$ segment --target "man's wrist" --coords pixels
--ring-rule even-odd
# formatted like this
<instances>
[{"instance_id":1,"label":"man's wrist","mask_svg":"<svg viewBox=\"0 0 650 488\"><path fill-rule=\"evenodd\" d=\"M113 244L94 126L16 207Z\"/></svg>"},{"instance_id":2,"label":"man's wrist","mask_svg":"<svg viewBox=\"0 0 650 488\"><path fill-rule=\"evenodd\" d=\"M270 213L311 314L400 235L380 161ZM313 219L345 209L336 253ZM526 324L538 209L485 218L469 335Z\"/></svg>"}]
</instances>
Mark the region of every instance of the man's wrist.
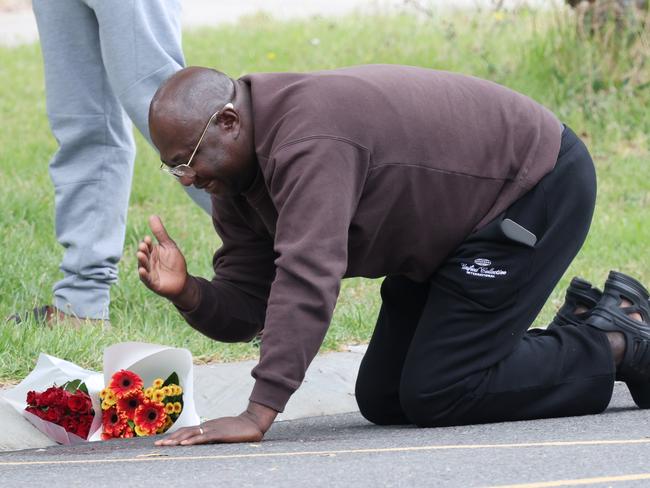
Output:
<instances>
[{"instance_id":1,"label":"man's wrist","mask_svg":"<svg viewBox=\"0 0 650 488\"><path fill-rule=\"evenodd\" d=\"M269 407L263 405L255 402L249 402L248 408L246 410L242 415L248 418L256 424L262 433L265 433L273 423L278 413L278 412Z\"/></svg>"},{"instance_id":2,"label":"man's wrist","mask_svg":"<svg viewBox=\"0 0 650 488\"><path fill-rule=\"evenodd\" d=\"M187 278L184 284L182 291L175 297L169 298L176 307L182 311L190 311L195 309L198 307L200 300L200 288L193 276L188 274Z\"/></svg>"}]
</instances>

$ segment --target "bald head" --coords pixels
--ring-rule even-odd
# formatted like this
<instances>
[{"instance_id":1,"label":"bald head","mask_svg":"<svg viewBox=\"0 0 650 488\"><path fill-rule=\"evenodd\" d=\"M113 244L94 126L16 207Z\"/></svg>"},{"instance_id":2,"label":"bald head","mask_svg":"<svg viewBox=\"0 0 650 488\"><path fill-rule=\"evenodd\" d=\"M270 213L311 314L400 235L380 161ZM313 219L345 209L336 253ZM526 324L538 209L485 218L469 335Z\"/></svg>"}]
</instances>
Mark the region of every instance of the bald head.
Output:
<instances>
[{"instance_id":1,"label":"bald head","mask_svg":"<svg viewBox=\"0 0 650 488\"><path fill-rule=\"evenodd\" d=\"M240 80L235 81L219 71L198 67L191 67L179 71L162 84L152 99L149 112L149 126L152 141L160 153L161 161L169 167L185 166L179 181L186 186L193 185L216 195L239 194L251 185L258 170L254 141L252 102L249 86Z\"/></svg>"},{"instance_id":2,"label":"bald head","mask_svg":"<svg viewBox=\"0 0 650 488\"><path fill-rule=\"evenodd\" d=\"M149 126L152 133L156 132L163 120L166 126L173 126L180 130L204 124L211 114L234 98L234 83L227 75L213 69L200 67L189 67L179 71L166 80L159 88L155 94L150 105L149 114Z\"/></svg>"}]
</instances>

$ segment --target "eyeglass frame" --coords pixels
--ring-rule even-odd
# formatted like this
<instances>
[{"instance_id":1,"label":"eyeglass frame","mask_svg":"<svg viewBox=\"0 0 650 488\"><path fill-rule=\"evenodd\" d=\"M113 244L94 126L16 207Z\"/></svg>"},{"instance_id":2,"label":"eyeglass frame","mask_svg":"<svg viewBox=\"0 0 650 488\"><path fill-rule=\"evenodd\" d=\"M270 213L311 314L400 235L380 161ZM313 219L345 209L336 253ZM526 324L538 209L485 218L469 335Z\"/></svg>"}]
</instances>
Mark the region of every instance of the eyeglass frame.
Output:
<instances>
[{"instance_id":1,"label":"eyeglass frame","mask_svg":"<svg viewBox=\"0 0 650 488\"><path fill-rule=\"evenodd\" d=\"M187 163L182 164L172 167L168 167L165 163L161 163L160 169L174 177L178 180L182 177L191 176L185 172L187 169L191 170L193 174L196 174L191 165L194 157L212 122L226 109L234 109L234 106L232 102L228 102L224 107L214 113L209 119Z\"/></svg>"}]
</instances>

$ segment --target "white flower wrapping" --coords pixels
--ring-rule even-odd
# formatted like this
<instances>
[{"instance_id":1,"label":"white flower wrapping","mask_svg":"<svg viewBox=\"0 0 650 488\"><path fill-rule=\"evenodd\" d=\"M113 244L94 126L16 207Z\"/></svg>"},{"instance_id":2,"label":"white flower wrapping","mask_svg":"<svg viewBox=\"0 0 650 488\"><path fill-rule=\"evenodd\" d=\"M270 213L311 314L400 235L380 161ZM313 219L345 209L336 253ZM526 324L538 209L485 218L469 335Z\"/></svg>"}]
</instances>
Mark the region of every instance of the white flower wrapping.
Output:
<instances>
[{"instance_id":1,"label":"white flower wrapping","mask_svg":"<svg viewBox=\"0 0 650 488\"><path fill-rule=\"evenodd\" d=\"M130 370L141 377L145 385L150 384L157 378L165 378L175 371L178 375L180 385L183 389L183 409L179 417L167 432L172 432L182 427L198 425L200 420L196 410L193 391L193 365L191 353L187 349L137 342L124 342L109 347L104 351L103 364L103 374L84 369L73 363L41 353L34 369L19 385L3 393L2 397L15 409L37 428L51 439L60 444L71 445L89 441L101 440L101 411L99 393L110 381L113 374L122 369ZM92 400L95 415L87 440L67 432L62 426L41 419L25 411L27 392L32 391L41 392L54 385L60 385L79 378L85 383Z\"/></svg>"}]
</instances>

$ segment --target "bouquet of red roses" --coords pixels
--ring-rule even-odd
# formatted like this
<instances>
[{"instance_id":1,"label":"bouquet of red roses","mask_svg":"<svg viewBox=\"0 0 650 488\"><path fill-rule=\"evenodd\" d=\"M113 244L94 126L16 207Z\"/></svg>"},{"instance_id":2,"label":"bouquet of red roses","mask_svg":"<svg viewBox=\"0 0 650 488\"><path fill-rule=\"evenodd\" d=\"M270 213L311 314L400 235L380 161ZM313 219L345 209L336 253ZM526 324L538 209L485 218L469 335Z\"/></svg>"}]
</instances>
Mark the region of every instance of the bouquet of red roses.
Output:
<instances>
[{"instance_id":1,"label":"bouquet of red roses","mask_svg":"<svg viewBox=\"0 0 650 488\"><path fill-rule=\"evenodd\" d=\"M144 382L140 376L130 370L120 370L112 375L109 385L101 391L100 396L102 412L102 439L140 437L164 433L170 428L180 415L183 409L183 391L179 384L178 375L174 372L165 380L158 378L153 381L150 387L144 389Z\"/></svg>"},{"instance_id":2,"label":"bouquet of red roses","mask_svg":"<svg viewBox=\"0 0 650 488\"><path fill-rule=\"evenodd\" d=\"M87 439L94 416L91 399L86 386L80 379L67 382L60 386L53 385L42 392L29 391L26 398L27 406L25 410L41 419L63 427L68 432L74 434L83 439Z\"/></svg>"}]
</instances>

